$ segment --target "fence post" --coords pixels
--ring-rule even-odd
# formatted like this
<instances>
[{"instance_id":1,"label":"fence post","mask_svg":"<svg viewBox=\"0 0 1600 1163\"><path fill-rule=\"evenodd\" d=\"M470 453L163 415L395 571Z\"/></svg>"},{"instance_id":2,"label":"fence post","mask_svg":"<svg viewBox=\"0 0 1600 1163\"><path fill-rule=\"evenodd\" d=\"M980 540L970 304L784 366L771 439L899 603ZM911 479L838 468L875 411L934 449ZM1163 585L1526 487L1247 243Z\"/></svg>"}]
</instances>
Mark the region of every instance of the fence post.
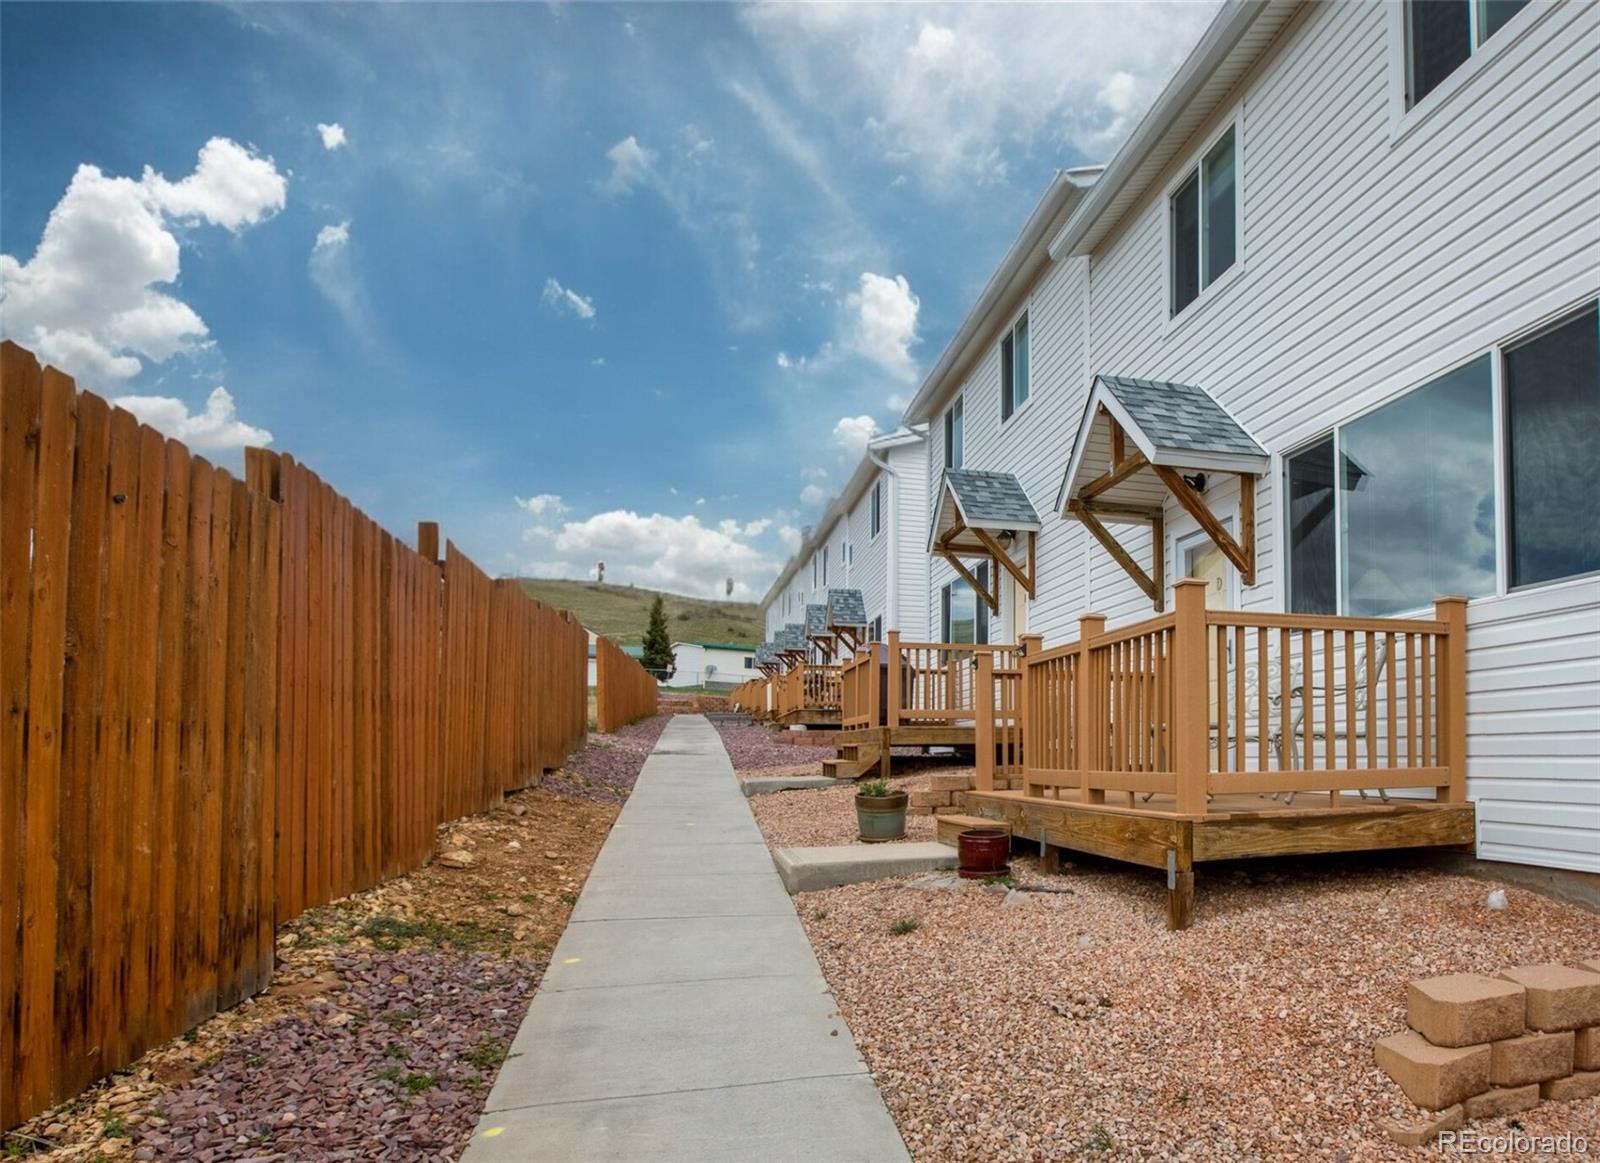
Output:
<instances>
[{"instance_id":1,"label":"fence post","mask_svg":"<svg viewBox=\"0 0 1600 1163\"><path fill-rule=\"evenodd\" d=\"M417 528L417 551L419 555L434 563L439 562L440 531L438 522L430 521L419 521Z\"/></svg>"},{"instance_id":2,"label":"fence post","mask_svg":"<svg viewBox=\"0 0 1600 1163\"><path fill-rule=\"evenodd\" d=\"M1459 803L1465 801L1467 737L1466 720L1466 622L1467 598L1459 596L1438 597L1435 604L1436 618L1446 625L1444 647L1438 696L1441 751L1449 772L1449 784L1436 788L1436 798L1443 802Z\"/></svg>"},{"instance_id":3,"label":"fence post","mask_svg":"<svg viewBox=\"0 0 1600 1163\"><path fill-rule=\"evenodd\" d=\"M1173 717L1172 730L1177 809L1181 813L1204 814L1209 770L1208 656L1207 627L1205 619L1205 582L1189 577L1175 584L1172 662L1174 678Z\"/></svg>"},{"instance_id":4,"label":"fence post","mask_svg":"<svg viewBox=\"0 0 1600 1163\"><path fill-rule=\"evenodd\" d=\"M1075 677L1076 713L1074 753L1078 769L1080 793L1084 803L1105 803L1104 791L1089 788L1089 772L1097 767L1096 759L1103 753L1102 740L1105 722L1101 706L1102 685L1093 674L1093 653L1089 646L1090 641L1104 632L1106 616L1091 612L1079 618L1077 673Z\"/></svg>"},{"instance_id":5,"label":"fence post","mask_svg":"<svg viewBox=\"0 0 1600 1163\"><path fill-rule=\"evenodd\" d=\"M973 700L976 777L976 789L981 792L993 791L994 783L995 749L995 712L993 658L987 651L977 653Z\"/></svg>"},{"instance_id":6,"label":"fence post","mask_svg":"<svg viewBox=\"0 0 1600 1163\"><path fill-rule=\"evenodd\" d=\"M886 725L891 731L899 726L899 714L902 703L901 685L902 681L900 645L900 631L891 629L888 633L888 651L887 706Z\"/></svg>"}]
</instances>

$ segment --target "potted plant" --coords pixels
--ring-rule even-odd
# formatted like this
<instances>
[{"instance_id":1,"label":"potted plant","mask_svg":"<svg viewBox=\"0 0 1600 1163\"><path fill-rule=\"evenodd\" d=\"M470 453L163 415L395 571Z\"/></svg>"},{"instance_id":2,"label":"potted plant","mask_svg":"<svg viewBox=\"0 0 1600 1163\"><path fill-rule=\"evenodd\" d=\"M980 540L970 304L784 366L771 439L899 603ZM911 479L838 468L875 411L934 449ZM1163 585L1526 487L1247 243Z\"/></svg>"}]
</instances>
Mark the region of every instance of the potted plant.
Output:
<instances>
[{"instance_id":1,"label":"potted plant","mask_svg":"<svg viewBox=\"0 0 1600 1163\"><path fill-rule=\"evenodd\" d=\"M862 842L872 843L903 839L905 834L908 794L901 790L891 790L882 779L864 781L859 785L855 798L859 838Z\"/></svg>"}]
</instances>

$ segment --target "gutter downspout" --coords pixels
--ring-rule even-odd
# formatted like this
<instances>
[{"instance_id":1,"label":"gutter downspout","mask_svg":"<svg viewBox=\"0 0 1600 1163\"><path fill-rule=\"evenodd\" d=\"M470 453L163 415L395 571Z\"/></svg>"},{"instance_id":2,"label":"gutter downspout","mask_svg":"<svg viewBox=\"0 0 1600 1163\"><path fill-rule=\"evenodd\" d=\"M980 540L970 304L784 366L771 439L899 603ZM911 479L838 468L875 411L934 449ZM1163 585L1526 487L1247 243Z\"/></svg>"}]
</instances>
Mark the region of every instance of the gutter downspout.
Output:
<instances>
[{"instance_id":1,"label":"gutter downspout","mask_svg":"<svg viewBox=\"0 0 1600 1163\"><path fill-rule=\"evenodd\" d=\"M897 511L899 486L898 474L880 454L869 447L868 456L873 463L886 473L889 479L889 492L887 522L890 540L887 546L886 584L887 594L885 613L885 631L892 629L899 630L899 596L897 579L898 535Z\"/></svg>"}]
</instances>

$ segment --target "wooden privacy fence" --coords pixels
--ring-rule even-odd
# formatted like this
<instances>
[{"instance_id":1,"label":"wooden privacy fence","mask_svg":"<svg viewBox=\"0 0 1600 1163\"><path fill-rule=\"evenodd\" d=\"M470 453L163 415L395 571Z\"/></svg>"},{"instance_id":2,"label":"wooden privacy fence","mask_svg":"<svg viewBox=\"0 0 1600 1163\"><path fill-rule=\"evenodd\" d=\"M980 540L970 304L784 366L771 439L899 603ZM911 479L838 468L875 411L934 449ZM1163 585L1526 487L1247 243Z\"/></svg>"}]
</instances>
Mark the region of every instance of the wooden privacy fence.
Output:
<instances>
[{"instance_id":1,"label":"wooden privacy fence","mask_svg":"<svg viewBox=\"0 0 1600 1163\"><path fill-rule=\"evenodd\" d=\"M1254 793L1287 799L1317 791L1333 806L1346 791L1383 796L1396 789L1427 789L1442 803L1465 799L1465 598L1440 598L1433 619L1392 619L1206 610L1203 583L1192 579L1177 583L1174 612L1109 632L1098 614L1081 619L1079 641L1049 650L1027 649L1021 660L1020 718L1025 792L1037 796L1073 789L1082 802L1103 803L1111 793L1135 808L1160 796L1151 806L1200 815L1219 793ZM995 771L978 747L978 786L989 790Z\"/></svg>"},{"instance_id":2,"label":"wooden privacy fence","mask_svg":"<svg viewBox=\"0 0 1600 1163\"><path fill-rule=\"evenodd\" d=\"M269 983L276 925L307 908L370 886L424 861L439 822L492 805L502 793L557 765L585 733L586 633L575 619L528 599L510 582L491 582L451 546L440 567L430 526L417 554L288 457L251 449L242 482L6 343L0 349L0 896L0 1128L12 1126Z\"/></svg>"},{"instance_id":3,"label":"wooden privacy fence","mask_svg":"<svg viewBox=\"0 0 1600 1163\"><path fill-rule=\"evenodd\" d=\"M658 708L658 685L656 680L638 661L606 638L597 637L595 641L597 727L600 732L610 732L655 713Z\"/></svg>"}]
</instances>

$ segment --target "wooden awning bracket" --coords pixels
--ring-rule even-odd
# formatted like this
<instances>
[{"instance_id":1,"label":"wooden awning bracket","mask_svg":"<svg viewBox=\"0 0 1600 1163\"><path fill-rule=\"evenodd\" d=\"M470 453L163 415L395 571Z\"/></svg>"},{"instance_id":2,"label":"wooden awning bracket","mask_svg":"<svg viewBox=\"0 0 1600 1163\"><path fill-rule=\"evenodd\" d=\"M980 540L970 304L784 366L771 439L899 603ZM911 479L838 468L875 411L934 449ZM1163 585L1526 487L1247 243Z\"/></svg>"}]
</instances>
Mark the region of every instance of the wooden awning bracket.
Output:
<instances>
[{"instance_id":1,"label":"wooden awning bracket","mask_svg":"<svg viewBox=\"0 0 1600 1163\"><path fill-rule=\"evenodd\" d=\"M1159 511L1141 515L1152 527L1152 563L1153 577L1140 566L1131 554L1100 521L1094 508L1073 497L1068 503L1068 513L1077 517L1152 602L1154 612L1164 612L1164 586L1162 580L1164 573L1164 520Z\"/></svg>"},{"instance_id":2,"label":"wooden awning bracket","mask_svg":"<svg viewBox=\"0 0 1600 1163\"><path fill-rule=\"evenodd\" d=\"M1002 570L1011 574L1031 599L1036 596L1037 560L1037 533L1030 530L1027 534L1028 542L1027 563L1025 568L1017 565L1010 555L987 530L969 527L958 520L954 527L938 541L934 553L948 562L976 593L982 597L993 613L999 614L999 580ZM992 591L980 584L977 578L960 559L960 553L952 545L957 536L970 531L986 549L984 556L991 562ZM978 556L967 552L966 556Z\"/></svg>"},{"instance_id":3,"label":"wooden awning bracket","mask_svg":"<svg viewBox=\"0 0 1600 1163\"><path fill-rule=\"evenodd\" d=\"M1239 473L1239 489L1240 537L1237 541L1207 506L1203 497L1182 476L1176 469L1163 465L1154 465L1153 469L1175 499L1196 521L1202 529L1239 572L1242 583L1247 586L1255 585L1255 535L1254 507L1256 474Z\"/></svg>"}]
</instances>

